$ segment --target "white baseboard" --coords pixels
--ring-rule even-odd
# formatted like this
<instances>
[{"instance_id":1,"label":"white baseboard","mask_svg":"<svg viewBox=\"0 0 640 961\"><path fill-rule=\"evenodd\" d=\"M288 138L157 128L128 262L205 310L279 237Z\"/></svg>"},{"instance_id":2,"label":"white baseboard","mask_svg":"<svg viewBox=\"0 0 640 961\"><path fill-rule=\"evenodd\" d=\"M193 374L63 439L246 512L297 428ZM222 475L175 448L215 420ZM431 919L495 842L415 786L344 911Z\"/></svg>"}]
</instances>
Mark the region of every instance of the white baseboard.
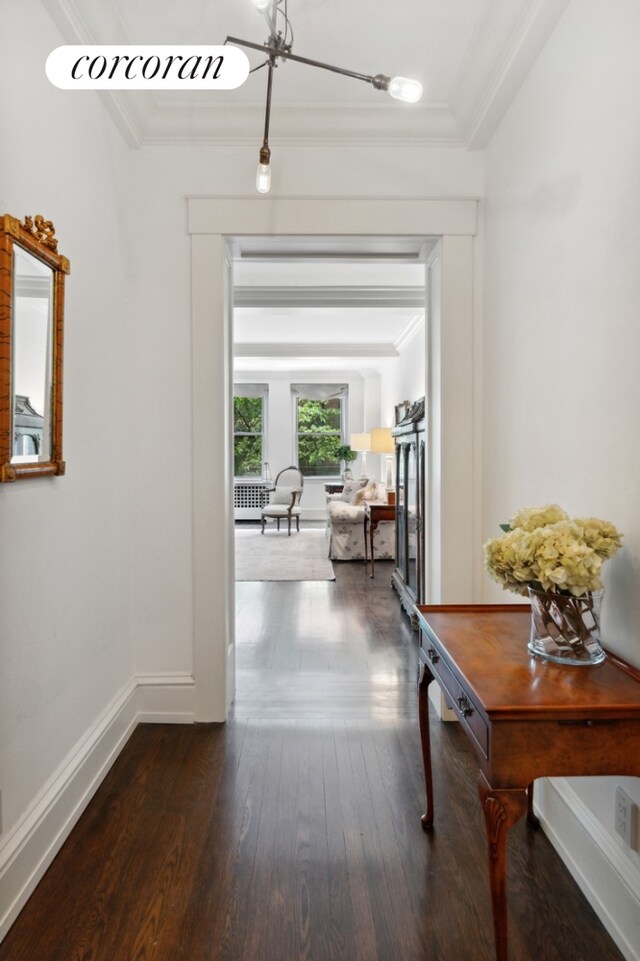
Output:
<instances>
[{"instance_id":1,"label":"white baseboard","mask_svg":"<svg viewBox=\"0 0 640 961\"><path fill-rule=\"evenodd\" d=\"M579 797L566 778L537 780L534 793L536 812L546 833L597 915L627 961L640 961L640 872L600 821Z\"/></svg>"},{"instance_id":2,"label":"white baseboard","mask_svg":"<svg viewBox=\"0 0 640 961\"><path fill-rule=\"evenodd\" d=\"M195 689L194 680L191 675L157 674L153 675L137 675L137 698L138 722L189 724L195 721Z\"/></svg>"},{"instance_id":3,"label":"white baseboard","mask_svg":"<svg viewBox=\"0 0 640 961\"><path fill-rule=\"evenodd\" d=\"M0 942L2 940L81 815L137 725L143 721L170 723L192 723L194 719L194 680L189 675L142 675L133 678L125 685L49 779L25 813L0 841Z\"/></svg>"}]
</instances>

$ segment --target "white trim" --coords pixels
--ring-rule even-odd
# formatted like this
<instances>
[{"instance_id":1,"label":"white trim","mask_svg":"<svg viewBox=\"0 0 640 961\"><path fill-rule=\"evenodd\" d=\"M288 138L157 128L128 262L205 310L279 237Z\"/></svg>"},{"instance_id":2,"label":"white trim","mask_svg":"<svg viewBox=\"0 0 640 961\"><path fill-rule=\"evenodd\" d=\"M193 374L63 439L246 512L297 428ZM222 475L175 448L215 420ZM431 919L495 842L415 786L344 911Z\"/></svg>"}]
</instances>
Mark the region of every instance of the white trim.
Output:
<instances>
[{"instance_id":1,"label":"white trim","mask_svg":"<svg viewBox=\"0 0 640 961\"><path fill-rule=\"evenodd\" d=\"M134 677L123 687L49 778L23 815L0 841L0 942L5 935L70 833L137 725L142 721L173 723L188 723L194 720L194 680L190 675L159 674Z\"/></svg>"},{"instance_id":2,"label":"white trim","mask_svg":"<svg viewBox=\"0 0 640 961\"><path fill-rule=\"evenodd\" d=\"M188 197L188 225L192 247L192 435L194 607L193 655L197 721L224 721L233 693L229 654L234 642L232 620L235 604L233 537L233 488L232 465L225 431L230 405L223 386L233 378L224 266L228 256L227 245L237 236L406 236L430 238L441 235L436 247L442 280L439 342L443 355L439 382L428 378L428 408L434 407L433 391L441 389L444 402L437 407L443 421L439 446L437 483L433 484L431 511L442 521L437 530L430 530L430 540L446 531L448 537L429 551L433 562L443 565L434 600L472 601L474 544L472 540L473 416L471 397L473 378L473 237L477 228L477 201L465 198L458 200L350 198L266 198L253 195L246 197ZM462 557L470 559L463 571L458 560Z\"/></svg>"},{"instance_id":3,"label":"white trim","mask_svg":"<svg viewBox=\"0 0 640 961\"><path fill-rule=\"evenodd\" d=\"M424 284L422 291L423 302L421 313L417 314L412 318L408 322L393 343L394 352L397 356L401 352L413 337L422 327L425 321L424 301L425 293Z\"/></svg>"},{"instance_id":4,"label":"white trim","mask_svg":"<svg viewBox=\"0 0 640 961\"><path fill-rule=\"evenodd\" d=\"M475 43L476 54L467 62L465 76L452 100L451 111L456 118L467 149L479 149L487 145L554 30L568 4L568 0L531 0L502 52L490 75L479 81L478 70L483 70L482 59L486 46L481 39ZM492 24L487 20L487 29L491 30Z\"/></svg>"},{"instance_id":5,"label":"white trim","mask_svg":"<svg viewBox=\"0 0 640 961\"><path fill-rule=\"evenodd\" d=\"M188 197L188 233L196 234L232 236L243 235L299 235L330 234L351 236L355 234L432 237L443 235L475 235L477 228L477 199L448 199L352 197L286 197L274 198L252 195L237 197ZM301 210L305 216L300 220Z\"/></svg>"},{"instance_id":6,"label":"white trim","mask_svg":"<svg viewBox=\"0 0 640 961\"><path fill-rule=\"evenodd\" d=\"M366 344L360 343L310 343L306 342L268 343L250 342L234 344L234 356L239 357L393 357L399 356L395 345L389 343Z\"/></svg>"},{"instance_id":7,"label":"white trim","mask_svg":"<svg viewBox=\"0 0 640 961\"><path fill-rule=\"evenodd\" d=\"M195 687L193 675L157 674L153 675L138 675L137 722L188 724L193 723L195 719Z\"/></svg>"},{"instance_id":8,"label":"white trim","mask_svg":"<svg viewBox=\"0 0 640 961\"><path fill-rule=\"evenodd\" d=\"M351 308L424 308L424 285L415 286L403 285L327 285L309 286L295 285L287 286L265 285L239 286L234 288L234 309L272 309Z\"/></svg>"},{"instance_id":9,"label":"white trim","mask_svg":"<svg viewBox=\"0 0 640 961\"><path fill-rule=\"evenodd\" d=\"M566 778L537 780L534 793L536 812L547 835L593 909L627 961L640 961L640 888L638 870L599 820L581 799Z\"/></svg>"}]
</instances>

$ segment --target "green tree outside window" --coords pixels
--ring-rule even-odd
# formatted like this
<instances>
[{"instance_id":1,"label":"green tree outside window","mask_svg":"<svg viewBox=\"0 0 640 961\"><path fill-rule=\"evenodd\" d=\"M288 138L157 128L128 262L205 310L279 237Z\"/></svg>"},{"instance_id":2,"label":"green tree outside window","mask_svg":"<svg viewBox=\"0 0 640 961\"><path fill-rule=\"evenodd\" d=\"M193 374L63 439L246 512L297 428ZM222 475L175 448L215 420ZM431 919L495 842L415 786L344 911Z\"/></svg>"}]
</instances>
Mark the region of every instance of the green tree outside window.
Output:
<instances>
[{"instance_id":1,"label":"green tree outside window","mask_svg":"<svg viewBox=\"0 0 640 961\"><path fill-rule=\"evenodd\" d=\"M305 477L332 476L340 476L340 461L338 450L342 444L342 401L339 397L324 401L297 398L297 421L298 465Z\"/></svg>"},{"instance_id":2,"label":"green tree outside window","mask_svg":"<svg viewBox=\"0 0 640 961\"><path fill-rule=\"evenodd\" d=\"M234 401L234 477L259 478L262 472L263 452L264 397L247 397L235 396Z\"/></svg>"}]
</instances>

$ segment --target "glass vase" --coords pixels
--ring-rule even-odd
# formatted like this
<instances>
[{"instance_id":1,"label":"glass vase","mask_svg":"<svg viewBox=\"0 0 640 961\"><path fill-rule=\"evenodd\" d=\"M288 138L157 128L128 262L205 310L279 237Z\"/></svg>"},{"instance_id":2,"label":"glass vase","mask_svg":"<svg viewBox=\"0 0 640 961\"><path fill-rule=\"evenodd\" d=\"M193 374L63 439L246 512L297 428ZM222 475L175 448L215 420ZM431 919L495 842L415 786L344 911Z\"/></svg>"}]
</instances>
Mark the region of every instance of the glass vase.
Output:
<instances>
[{"instance_id":1,"label":"glass vase","mask_svg":"<svg viewBox=\"0 0 640 961\"><path fill-rule=\"evenodd\" d=\"M531 654L553 662L574 665L592 665L601 663L606 657L600 639L600 611L604 591L588 592L579 596L566 595L528 588L531 605L531 632L528 648Z\"/></svg>"}]
</instances>

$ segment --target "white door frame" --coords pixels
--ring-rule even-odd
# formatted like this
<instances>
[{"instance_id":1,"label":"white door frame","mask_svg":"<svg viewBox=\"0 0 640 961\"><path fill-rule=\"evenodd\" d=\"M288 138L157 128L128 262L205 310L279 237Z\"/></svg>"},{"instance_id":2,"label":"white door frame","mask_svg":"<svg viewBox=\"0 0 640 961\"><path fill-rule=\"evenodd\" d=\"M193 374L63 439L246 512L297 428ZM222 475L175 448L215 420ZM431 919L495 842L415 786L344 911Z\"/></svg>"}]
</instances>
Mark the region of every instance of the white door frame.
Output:
<instances>
[{"instance_id":1,"label":"white door frame","mask_svg":"<svg viewBox=\"0 0 640 961\"><path fill-rule=\"evenodd\" d=\"M473 600L474 541L473 370L473 239L476 233L477 204L476 200L379 200L368 198L188 198L188 223L192 252L192 457L194 608L193 665L196 721L225 721L234 693L234 641L235 583L234 571L232 422L231 405L233 376L232 337L229 310L227 238L239 235L308 235L439 236L438 256L429 267L439 275L437 310L431 303L429 339L431 360L427 374L428 427L433 447L431 493L427 516L431 570L429 602L461 602Z\"/></svg>"}]
</instances>

